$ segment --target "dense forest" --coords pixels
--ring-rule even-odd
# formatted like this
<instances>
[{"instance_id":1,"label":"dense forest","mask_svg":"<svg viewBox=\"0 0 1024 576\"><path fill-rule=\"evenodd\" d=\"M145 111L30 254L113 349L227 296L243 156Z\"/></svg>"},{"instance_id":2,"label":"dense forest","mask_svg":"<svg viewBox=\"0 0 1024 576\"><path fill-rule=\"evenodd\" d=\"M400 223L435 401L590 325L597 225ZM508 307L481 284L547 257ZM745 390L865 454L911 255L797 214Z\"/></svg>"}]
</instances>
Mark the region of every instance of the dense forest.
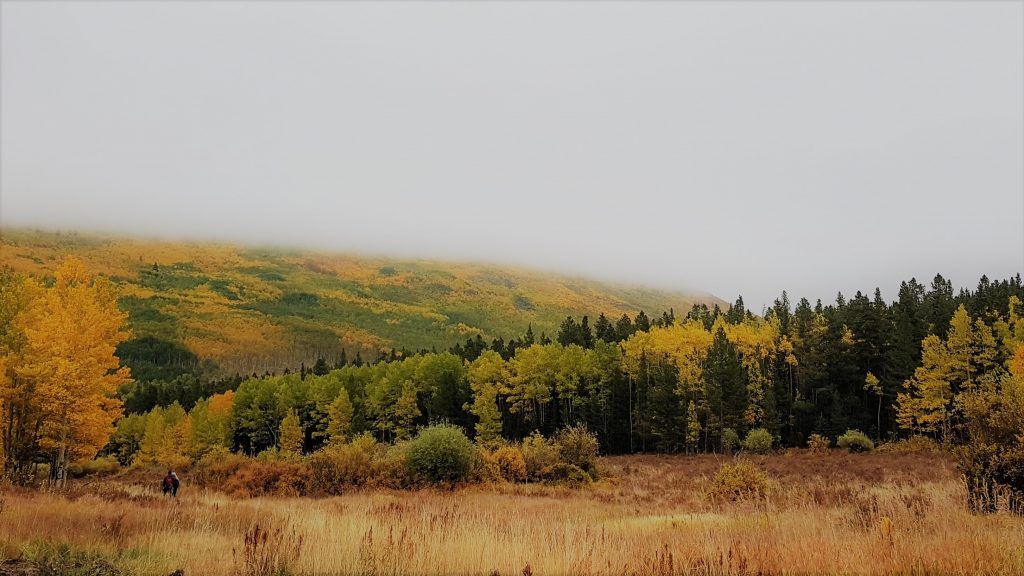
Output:
<instances>
[{"instance_id":1,"label":"dense forest","mask_svg":"<svg viewBox=\"0 0 1024 576\"><path fill-rule=\"evenodd\" d=\"M766 428L781 446L803 446L812 432L833 438L852 428L884 440L915 432L951 435L953 427L942 428L934 412L947 406L928 407L928 369L938 345L950 362L983 363L968 371L996 376L1014 352L1023 290L1020 277L994 282L983 277L975 290L954 291L951 282L937 275L928 287L912 279L902 284L896 301L886 302L877 288L871 298L860 292L848 299L840 293L831 305L801 299L794 305L785 293L762 315L751 314L740 297L727 310L697 304L682 317L669 310L651 319L643 311L634 316L565 318L557 334L532 333L488 342L477 336L444 351L383 352L371 359L341 356L280 374L221 379L205 377L201 362L183 349L131 341L122 346L138 380L120 389L129 416L121 421L109 449L128 463L145 444L151 455L161 441L150 437L180 424L191 413L191 429L213 426L223 433L216 442L251 455L277 447L283 421L292 417L301 430L303 452L315 451L330 438L330 425L349 436L367 431L383 441L401 440L428 423L443 421L463 426L479 440L520 439L535 431L548 435L567 425L582 423L595 432L605 453L718 451L729 429L740 436L755 428ZM213 404L220 405L222 422L208 422ZM169 370L163 379L145 380L138 376ZM945 398L951 402L956 382Z\"/></svg>"}]
</instances>

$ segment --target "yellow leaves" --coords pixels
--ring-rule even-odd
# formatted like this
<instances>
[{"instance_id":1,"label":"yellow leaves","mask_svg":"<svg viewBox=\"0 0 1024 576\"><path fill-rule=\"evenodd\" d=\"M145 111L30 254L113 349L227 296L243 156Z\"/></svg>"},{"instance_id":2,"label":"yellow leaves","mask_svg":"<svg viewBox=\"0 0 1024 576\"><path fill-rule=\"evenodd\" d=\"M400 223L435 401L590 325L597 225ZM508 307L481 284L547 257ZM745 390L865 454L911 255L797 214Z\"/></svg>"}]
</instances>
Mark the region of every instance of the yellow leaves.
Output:
<instances>
[{"instance_id":1,"label":"yellow leaves","mask_svg":"<svg viewBox=\"0 0 1024 576\"><path fill-rule=\"evenodd\" d=\"M303 446L303 433L298 416L294 410L289 410L287 414L282 420L279 426L279 449L282 455L287 456L297 456L301 454Z\"/></svg>"},{"instance_id":2,"label":"yellow leaves","mask_svg":"<svg viewBox=\"0 0 1024 576\"><path fill-rule=\"evenodd\" d=\"M729 324L720 315L708 331L701 322L692 321L667 327L652 327L649 332L637 332L623 343L625 370L631 374L638 374L644 361L649 362L659 358L668 358L679 368L681 386L691 385L701 378L702 370L701 362L712 344L716 332L721 328L740 354L744 367L750 370L760 370L760 363L777 353L785 353L787 362L795 366L797 362L791 342L780 334L778 322L749 317L739 324Z\"/></svg>"},{"instance_id":3,"label":"yellow leaves","mask_svg":"<svg viewBox=\"0 0 1024 576\"><path fill-rule=\"evenodd\" d=\"M872 373L868 372L865 378L864 389L869 392L876 395L882 395L883 391L878 378Z\"/></svg>"},{"instance_id":4,"label":"yellow leaves","mask_svg":"<svg viewBox=\"0 0 1024 576\"><path fill-rule=\"evenodd\" d=\"M120 415L120 402L114 396L119 385L130 381L129 369L119 366L119 359L114 354L116 345L130 336L124 328L127 316L116 307L116 292L106 279L92 279L80 261L70 258L57 270L55 284L47 289L34 280L26 280L26 293L34 296L24 302L14 321L14 327L23 337L20 353L12 364L14 376L31 386L31 393L21 397L20 413L37 415L36 432L40 449L56 451L59 468L72 458L91 458L108 440L114 420Z\"/></svg>"},{"instance_id":5,"label":"yellow leaves","mask_svg":"<svg viewBox=\"0 0 1024 576\"><path fill-rule=\"evenodd\" d=\"M667 327L652 327L649 332L638 332L622 343L624 354L624 365L627 372L635 375L640 372L642 362L650 362L659 358L668 358L679 368L681 383L693 383L700 378L701 372L700 362L713 341L712 332L707 331L700 322L691 321Z\"/></svg>"},{"instance_id":6,"label":"yellow leaves","mask_svg":"<svg viewBox=\"0 0 1024 576\"><path fill-rule=\"evenodd\" d=\"M225 416L230 415L233 404L234 396L234 390L229 390L223 393L214 395L209 398L209 404L208 411L211 416Z\"/></svg>"}]
</instances>

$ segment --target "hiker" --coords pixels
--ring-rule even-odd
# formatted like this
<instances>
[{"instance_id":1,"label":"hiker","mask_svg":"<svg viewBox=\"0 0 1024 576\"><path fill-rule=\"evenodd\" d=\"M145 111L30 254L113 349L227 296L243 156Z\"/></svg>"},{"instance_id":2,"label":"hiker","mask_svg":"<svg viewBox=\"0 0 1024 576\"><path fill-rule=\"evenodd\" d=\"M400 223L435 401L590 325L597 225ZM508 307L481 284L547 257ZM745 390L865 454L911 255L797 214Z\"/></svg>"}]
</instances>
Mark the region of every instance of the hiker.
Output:
<instances>
[{"instance_id":1,"label":"hiker","mask_svg":"<svg viewBox=\"0 0 1024 576\"><path fill-rule=\"evenodd\" d=\"M171 488L171 496L175 497L180 485L180 481L177 475L174 471L170 471L170 475L172 479Z\"/></svg>"},{"instance_id":2,"label":"hiker","mask_svg":"<svg viewBox=\"0 0 1024 576\"><path fill-rule=\"evenodd\" d=\"M161 483L163 495L171 494L175 483L175 478L172 471L168 469L167 475L163 479Z\"/></svg>"}]
</instances>

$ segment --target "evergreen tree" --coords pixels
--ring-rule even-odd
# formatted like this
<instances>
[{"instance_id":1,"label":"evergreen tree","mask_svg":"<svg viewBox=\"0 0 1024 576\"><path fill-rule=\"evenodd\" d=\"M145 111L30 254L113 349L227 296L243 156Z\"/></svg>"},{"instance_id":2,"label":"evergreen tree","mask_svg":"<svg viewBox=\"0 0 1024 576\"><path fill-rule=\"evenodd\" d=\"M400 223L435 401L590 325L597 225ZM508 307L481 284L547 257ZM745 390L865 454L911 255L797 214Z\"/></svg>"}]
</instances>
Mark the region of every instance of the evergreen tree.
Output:
<instances>
[{"instance_id":1,"label":"evergreen tree","mask_svg":"<svg viewBox=\"0 0 1024 576\"><path fill-rule=\"evenodd\" d=\"M567 316L561 323L557 337L557 342L565 347L572 344L582 345L581 340L582 339L580 327L572 316Z\"/></svg>"},{"instance_id":2,"label":"evergreen tree","mask_svg":"<svg viewBox=\"0 0 1024 576\"><path fill-rule=\"evenodd\" d=\"M319 376L326 375L330 370L327 363L323 357L318 357L318 358L312 369L312 373Z\"/></svg>"},{"instance_id":3,"label":"evergreen tree","mask_svg":"<svg viewBox=\"0 0 1024 576\"><path fill-rule=\"evenodd\" d=\"M627 339L637 331L629 315L623 314L621 318L616 322L615 329L617 340L621 341Z\"/></svg>"},{"instance_id":4,"label":"evergreen tree","mask_svg":"<svg viewBox=\"0 0 1024 576\"><path fill-rule=\"evenodd\" d=\"M619 341L614 327L605 315L604 313L600 313L595 323L594 329L596 338L609 343Z\"/></svg>"},{"instance_id":5,"label":"evergreen tree","mask_svg":"<svg viewBox=\"0 0 1024 576\"><path fill-rule=\"evenodd\" d=\"M649 319L645 312L641 310L636 317L634 324L636 331L646 332L650 330L651 324Z\"/></svg>"},{"instance_id":6,"label":"evergreen tree","mask_svg":"<svg viewBox=\"0 0 1024 576\"><path fill-rule=\"evenodd\" d=\"M594 336L589 323L588 317L584 315L579 326L579 334L578 341L575 343L581 346L585 349L589 349L593 348L594 340Z\"/></svg>"}]
</instances>

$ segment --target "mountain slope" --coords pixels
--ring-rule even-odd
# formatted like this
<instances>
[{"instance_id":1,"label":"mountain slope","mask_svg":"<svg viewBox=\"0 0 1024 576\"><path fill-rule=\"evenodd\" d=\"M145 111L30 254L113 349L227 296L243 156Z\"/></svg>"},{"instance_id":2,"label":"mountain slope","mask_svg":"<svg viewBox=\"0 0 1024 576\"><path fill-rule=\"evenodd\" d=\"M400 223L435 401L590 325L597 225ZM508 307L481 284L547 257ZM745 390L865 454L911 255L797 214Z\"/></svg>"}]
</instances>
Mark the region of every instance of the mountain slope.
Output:
<instances>
[{"instance_id":1,"label":"mountain slope","mask_svg":"<svg viewBox=\"0 0 1024 576\"><path fill-rule=\"evenodd\" d=\"M83 260L92 272L105 275L121 286L121 306L128 311L135 336L150 335L184 344L199 356L215 360L226 370L247 372L308 363L319 355L333 359L340 351L369 353L390 348L443 348L479 333L486 338L519 336L531 323L535 332L553 335L564 316L605 313L613 319L642 310L654 315L670 308L684 312L695 302L720 302L713 297L617 285L502 266L356 256L320 252L143 240L102 235L5 229L0 236L0 263L25 273L50 276L62 260L71 254Z\"/></svg>"}]
</instances>

